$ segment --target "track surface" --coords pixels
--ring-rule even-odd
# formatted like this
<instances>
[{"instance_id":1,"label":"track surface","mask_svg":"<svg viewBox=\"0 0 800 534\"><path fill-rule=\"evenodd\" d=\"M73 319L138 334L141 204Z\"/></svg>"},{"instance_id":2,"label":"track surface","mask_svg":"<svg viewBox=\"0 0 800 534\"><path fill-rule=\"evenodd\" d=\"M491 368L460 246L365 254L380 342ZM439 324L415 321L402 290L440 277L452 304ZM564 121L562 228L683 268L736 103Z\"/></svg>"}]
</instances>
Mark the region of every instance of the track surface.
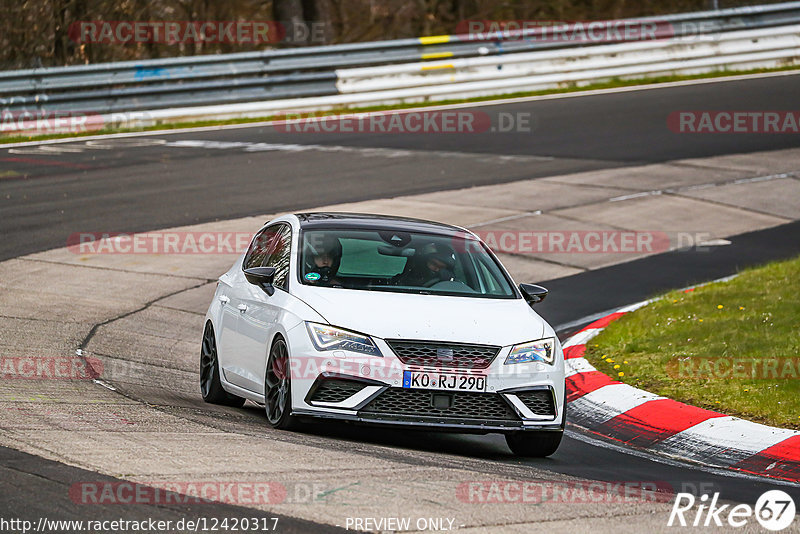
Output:
<instances>
[{"instance_id":1,"label":"track surface","mask_svg":"<svg viewBox=\"0 0 800 534\"><path fill-rule=\"evenodd\" d=\"M0 259L64 245L70 233L82 231L136 231L324 204L446 189L669 160L800 146L797 136L678 136L666 129L666 115L677 109L792 109L800 92L800 76L780 77L478 108L490 114L526 112L536 116L537 129L532 133L485 135L286 135L264 127L158 136L171 142L184 139L255 143L294 143L352 147L359 150L246 152L240 147L224 149L137 146L50 153L13 153L0 148L0 170L8 171L0 181L0 225L4 239L0 246ZM523 461L510 457L501 436L474 437L317 425L301 438L306 441L329 438L363 444L368 454L386 455L383 445L399 448L406 454L448 453L476 460L488 474L500 463L601 480L658 481L670 483L676 491L720 491L725 499L752 503L775 483L712 474L691 466L666 464L568 436L552 459ZM549 282L553 294L540 310L553 325L560 325L620 305L647 298L658 291L728 275L739 268L800 253L800 222L785 226L732 238L732 246L661 255ZM73 468L8 450L1 450L4 489L26 490L24 498L0 498L0 516L19 516L20 507L29 507L28 493L34 482L42 504L52 499L63 518L80 515L63 496ZM364 147L412 150L389 165L363 152ZM242 414L248 423L263 429L263 416L253 408ZM231 507L211 505L202 515L227 513ZM50 504L29 509L33 518L50 510ZM185 510L162 510L163 515L185 514ZM457 152L469 156L453 158L442 152ZM496 159L500 155L518 156L514 161ZM788 489L798 500L800 490Z\"/></svg>"},{"instance_id":2,"label":"track surface","mask_svg":"<svg viewBox=\"0 0 800 534\"><path fill-rule=\"evenodd\" d=\"M642 301L667 291L729 276L744 268L795 256L800 253L800 220L789 224L732 237L730 246L693 248L649 257L547 282L552 294L547 300L537 307L537 311L564 335L586 324L574 324L566 326L571 322L615 308Z\"/></svg>"},{"instance_id":3,"label":"track surface","mask_svg":"<svg viewBox=\"0 0 800 534\"><path fill-rule=\"evenodd\" d=\"M228 409L204 404L194 395L181 395L159 388L128 390L131 396L163 408L168 413L216 428L259 436L268 435L276 445L295 443L348 453L357 450L363 455L412 465L462 464L466 469L502 480L507 473L544 472L555 480L564 475L614 483L622 481L655 482L660 487L697 494L720 492L724 500L753 504L762 492L779 487L800 501L800 488L777 485L774 481L726 476L681 463L665 463L647 456L636 456L602 442L589 440L570 427L559 451L551 458L540 460L519 460L510 454L500 435L476 436L357 427L321 423L307 426L299 433L274 432L267 428L261 409L249 405L243 409ZM547 282L552 294L538 310L553 324L600 312L612 307L649 297L656 291L724 276L740 268L800 253L800 221L779 227L730 238L731 246L663 254ZM73 483L87 480L101 482L111 478L0 446L0 489L0 517L17 517L34 521L41 517L52 519L141 519L147 517L173 521L203 517L253 517L252 509L223 504L149 506L145 505L77 506L70 500L68 490ZM335 528L280 516L281 532L334 532Z\"/></svg>"},{"instance_id":4,"label":"track surface","mask_svg":"<svg viewBox=\"0 0 800 534\"><path fill-rule=\"evenodd\" d=\"M0 446L0 473L2 477L3 497L0 501L0 517L29 521L35 526L42 517L52 521L65 521L87 519L86 513L80 513L80 507L71 501L69 491L73 484L86 481L115 483L116 479ZM222 520L226 518L255 518L267 525L277 524L279 532L293 533L318 532L340 533L346 530L331 526L318 524L278 514L271 514L238 506L215 503L194 503L188 504L166 503L158 506L146 504L132 505L109 504L92 506L90 520L95 521L109 521L118 520L139 521L148 518L158 521L170 521L174 524L183 519L194 520L201 518ZM79 531L71 528L58 529L53 528L52 532Z\"/></svg>"}]
</instances>

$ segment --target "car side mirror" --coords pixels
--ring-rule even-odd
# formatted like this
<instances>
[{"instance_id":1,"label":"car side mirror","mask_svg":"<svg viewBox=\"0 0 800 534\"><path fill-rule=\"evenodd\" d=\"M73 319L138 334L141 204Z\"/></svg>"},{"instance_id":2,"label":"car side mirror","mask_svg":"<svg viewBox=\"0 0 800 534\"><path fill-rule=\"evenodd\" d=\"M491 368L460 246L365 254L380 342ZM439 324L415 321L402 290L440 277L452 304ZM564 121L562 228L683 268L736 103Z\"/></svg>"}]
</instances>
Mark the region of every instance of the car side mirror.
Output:
<instances>
[{"instance_id":1,"label":"car side mirror","mask_svg":"<svg viewBox=\"0 0 800 534\"><path fill-rule=\"evenodd\" d=\"M276 272L276 267L255 267L242 270L248 282L252 284L260 287L270 296L274 294L275 290L273 283Z\"/></svg>"},{"instance_id":2,"label":"car side mirror","mask_svg":"<svg viewBox=\"0 0 800 534\"><path fill-rule=\"evenodd\" d=\"M548 295L549 291L544 287L532 284L523 284L519 284L519 288L524 298L528 304L532 306L543 301Z\"/></svg>"}]
</instances>

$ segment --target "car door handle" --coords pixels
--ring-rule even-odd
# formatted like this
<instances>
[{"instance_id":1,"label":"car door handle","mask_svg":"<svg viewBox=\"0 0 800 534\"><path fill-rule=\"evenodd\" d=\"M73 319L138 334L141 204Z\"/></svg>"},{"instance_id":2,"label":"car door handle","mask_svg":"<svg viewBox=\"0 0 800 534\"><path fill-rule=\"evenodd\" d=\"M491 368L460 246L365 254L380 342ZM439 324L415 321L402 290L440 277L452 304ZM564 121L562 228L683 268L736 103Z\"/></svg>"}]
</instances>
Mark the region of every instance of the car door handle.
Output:
<instances>
[{"instance_id":1,"label":"car door handle","mask_svg":"<svg viewBox=\"0 0 800 534\"><path fill-rule=\"evenodd\" d=\"M218 299L222 304L226 304L230 301L229 297L228 297L224 295L220 295L218 298Z\"/></svg>"},{"instance_id":2,"label":"car door handle","mask_svg":"<svg viewBox=\"0 0 800 534\"><path fill-rule=\"evenodd\" d=\"M247 305L243 304L239 304L237 307L237 309L241 312L246 312L248 308Z\"/></svg>"}]
</instances>

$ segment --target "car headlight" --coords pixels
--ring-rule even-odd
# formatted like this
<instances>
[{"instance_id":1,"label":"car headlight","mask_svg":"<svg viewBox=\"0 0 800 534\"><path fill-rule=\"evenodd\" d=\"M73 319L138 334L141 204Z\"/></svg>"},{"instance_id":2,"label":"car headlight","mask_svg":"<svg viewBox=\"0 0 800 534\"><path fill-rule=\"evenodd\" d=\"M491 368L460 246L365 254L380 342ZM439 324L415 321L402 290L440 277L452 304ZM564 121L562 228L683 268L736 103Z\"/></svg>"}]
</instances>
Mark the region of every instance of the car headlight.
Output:
<instances>
[{"instance_id":1,"label":"car headlight","mask_svg":"<svg viewBox=\"0 0 800 534\"><path fill-rule=\"evenodd\" d=\"M306 325L313 344L318 351L343 350L377 356L382 356L382 354L374 342L370 337L341 329L330 326L307 322Z\"/></svg>"},{"instance_id":2,"label":"car headlight","mask_svg":"<svg viewBox=\"0 0 800 534\"><path fill-rule=\"evenodd\" d=\"M543 339L513 346L505 362L506 365L519 363L536 362L540 361L549 364L553 364L555 356L555 341L553 337Z\"/></svg>"}]
</instances>

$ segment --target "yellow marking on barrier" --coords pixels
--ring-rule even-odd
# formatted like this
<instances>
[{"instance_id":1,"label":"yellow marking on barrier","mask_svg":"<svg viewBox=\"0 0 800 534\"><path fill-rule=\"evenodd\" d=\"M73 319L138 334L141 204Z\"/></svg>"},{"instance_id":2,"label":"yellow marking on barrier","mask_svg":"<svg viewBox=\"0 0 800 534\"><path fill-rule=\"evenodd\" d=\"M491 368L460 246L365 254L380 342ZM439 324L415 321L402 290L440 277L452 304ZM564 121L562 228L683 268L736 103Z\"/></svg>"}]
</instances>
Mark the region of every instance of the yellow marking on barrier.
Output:
<instances>
[{"instance_id":1,"label":"yellow marking on barrier","mask_svg":"<svg viewBox=\"0 0 800 534\"><path fill-rule=\"evenodd\" d=\"M426 71L444 69L455 69L455 68L453 64L439 64L437 65L423 65L421 68L422 71Z\"/></svg>"},{"instance_id":2,"label":"yellow marking on barrier","mask_svg":"<svg viewBox=\"0 0 800 534\"><path fill-rule=\"evenodd\" d=\"M455 55L451 52L441 52L439 53L434 53L424 54L420 57L424 60L437 59L449 58Z\"/></svg>"},{"instance_id":3,"label":"yellow marking on barrier","mask_svg":"<svg viewBox=\"0 0 800 534\"><path fill-rule=\"evenodd\" d=\"M446 43L450 42L450 35L440 35L436 36L420 37L419 40L420 44L424 45L439 44Z\"/></svg>"}]
</instances>

